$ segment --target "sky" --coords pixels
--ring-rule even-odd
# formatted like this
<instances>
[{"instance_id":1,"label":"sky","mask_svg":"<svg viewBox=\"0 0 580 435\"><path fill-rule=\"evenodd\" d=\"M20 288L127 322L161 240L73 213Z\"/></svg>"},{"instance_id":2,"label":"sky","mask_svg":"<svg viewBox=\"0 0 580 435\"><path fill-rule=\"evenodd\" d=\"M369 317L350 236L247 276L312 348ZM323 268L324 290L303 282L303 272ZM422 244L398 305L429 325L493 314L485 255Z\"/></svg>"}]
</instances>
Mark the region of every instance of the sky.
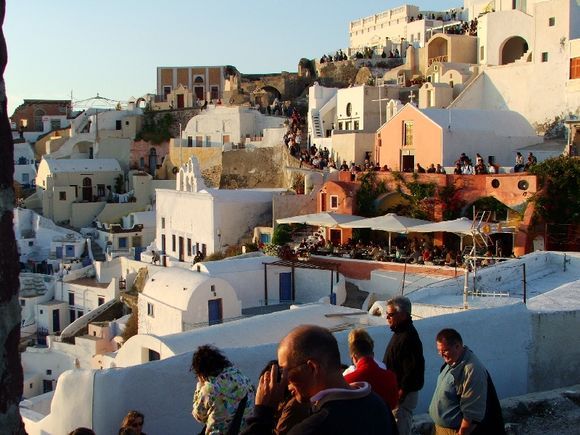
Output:
<instances>
[{"instance_id":1,"label":"sky","mask_svg":"<svg viewBox=\"0 0 580 435\"><path fill-rule=\"evenodd\" d=\"M8 63L5 75L9 114L25 99L64 99L83 100L98 95L122 101L156 91L156 67L161 66L233 65L242 73L295 72L300 58L315 58L348 46L348 25L350 21L402 5L404 1L382 0L212 0L205 2L198 0L8 0L3 28L8 48ZM462 0L418 0L412 3L425 10L442 10L463 5Z\"/></svg>"}]
</instances>

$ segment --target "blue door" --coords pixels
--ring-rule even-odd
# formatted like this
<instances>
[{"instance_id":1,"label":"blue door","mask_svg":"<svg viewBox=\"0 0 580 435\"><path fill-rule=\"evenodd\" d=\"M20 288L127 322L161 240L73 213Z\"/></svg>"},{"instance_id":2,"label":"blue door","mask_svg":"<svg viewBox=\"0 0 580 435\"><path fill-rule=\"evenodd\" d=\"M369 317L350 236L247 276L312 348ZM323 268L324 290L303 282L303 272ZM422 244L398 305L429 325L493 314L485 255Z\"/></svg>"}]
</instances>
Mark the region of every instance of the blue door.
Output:
<instances>
[{"instance_id":1,"label":"blue door","mask_svg":"<svg viewBox=\"0 0 580 435\"><path fill-rule=\"evenodd\" d=\"M59 258L63 258L63 247L61 246L57 246L56 249L56 257Z\"/></svg>"},{"instance_id":2,"label":"blue door","mask_svg":"<svg viewBox=\"0 0 580 435\"><path fill-rule=\"evenodd\" d=\"M65 246L66 250L66 257L74 257L74 245L67 245Z\"/></svg>"},{"instance_id":3,"label":"blue door","mask_svg":"<svg viewBox=\"0 0 580 435\"><path fill-rule=\"evenodd\" d=\"M222 323L223 319L222 299L208 300L208 321L209 325L217 324Z\"/></svg>"},{"instance_id":4,"label":"blue door","mask_svg":"<svg viewBox=\"0 0 580 435\"><path fill-rule=\"evenodd\" d=\"M287 272L283 273L280 273L279 278L279 295L280 303L292 301L292 276L291 272Z\"/></svg>"},{"instance_id":5,"label":"blue door","mask_svg":"<svg viewBox=\"0 0 580 435\"><path fill-rule=\"evenodd\" d=\"M265 244L269 244L271 239L270 234L260 234L260 242Z\"/></svg>"}]
</instances>

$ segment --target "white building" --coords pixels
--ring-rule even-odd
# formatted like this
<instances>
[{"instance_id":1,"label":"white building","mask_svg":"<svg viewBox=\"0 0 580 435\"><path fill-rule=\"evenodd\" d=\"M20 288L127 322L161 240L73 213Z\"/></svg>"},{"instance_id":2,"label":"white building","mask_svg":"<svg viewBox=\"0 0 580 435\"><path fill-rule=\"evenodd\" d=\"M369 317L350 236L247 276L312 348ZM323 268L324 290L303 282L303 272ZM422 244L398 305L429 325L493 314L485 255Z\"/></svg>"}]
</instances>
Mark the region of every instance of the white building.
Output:
<instances>
[{"instance_id":1,"label":"white building","mask_svg":"<svg viewBox=\"0 0 580 435\"><path fill-rule=\"evenodd\" d=\"M386 104L389 98L398 97L398 89L391 87L362 85L342 89L326 88L315 83L309 90L309 106L307 119L309 140L320 149L327 147L338 165L343 161L362 163L371 155L374 145L374 134L379 127L386 119Z\"/></svg>"},{"instance_id":2,"label":"white building","mask_svg":"<svg viewBox=\"0 0 580 435\"><path fill-rule=\"evenodd\" d=\"M223 279L179 268L164 268L150 276L143 290L139 295L139 334L152 334L158 336L178 333L202 326L217 324L229 319L241 317L241 303L231 285Z\"/></svg>"},{"instance_id":3,"label":"white building","mask_svg":"<svg viewBox=\"0 0 580 435\"><path fill-rule=\"evenodd\" d=\"M463 108L497 109L518 111L533 124L541 129L542 124L553 121L556 116L566 116L570 113L577 113L580 107L580 73L575 65L580 64L580 8L574 0L547 0L520 2L495 1L495 12L486 13L478 19L478 62L486 67L463 91L450 107Z\"/></svg>"},{"instance_id":4,"label":"white building","mask_svg":"<svg viewBox=\"0 0 580 435\"><path fill-rule=\"evenodd\" d=\"M122 224L95 223L97 228L85 229L88 233L92 235L94 240L108 256L109 259L123 255L128 255L136 260L140 260L140 253L145 250L150 243L155 240L155 212L153 211L131 213L123 218Z\"/></svg>"},{"instance_id":5,"label":"white building","mask_svg":"<svg viewBox=\"0 0 580 435\"><path fill-rule=\"evenodd\" d=\"M432 34L433 29L454 23L466 18L465 10L455 9L455 19L449 11L423 11L413 5L405 4L370 16L351 21L349 25L349 54L353 54L358 51L362 52L366 46L373 49L379 54L384 50L388 51L397 48L403 57L408 43L421 48Z\"/></svg>"},{"instance_id":6,"label":"white building","mask_svg":"<svg viewBox=\"0 0 580 435\"><path fill-rule=\"evenodd\" d=\"M142 116L142 109L136 108L129 110L109 110L92 108L83 112L74 119L70 127L70 137L63 143L62 139L47 142L45 153L52 159L86 159L90 158L107 159L116 159L125 171L129 168L130 152L131 145L141 127Z\"/></svg>"},{"instance_id":7,"label":"white building","mask_svg":"<svg viewBox=\"0 0 580 435\"><path fill-rule=\"evenodd\" d=\"M223 190L206 188L196 159L192 157L190 161L181 167L176 180L177 190L157 189L156 214L157 223L155 249L161 251L172 260L190 263L198 252L209 254L220 251L226 247L240 244L246 237L251 240L253 227L270 224L272 217L272 197L285 189L253 189Z\"/></svg>"},{"instance_id":8,"label":"white building","mask_svg":"<svg viewBox=\"0 0 580 435\"><path fill-rule=\"evenodd\" d=\"M220 147L231 148L232 144L243 144L247 145L254 144L258 146L272 146L280 144L286 130L284 126L285 118L276 116L267 116L256 110L245 107L235 106L209 105L208 108L190 120L182 133L182 147Z\"/></svg>"},{"instance_id":9,"label":"white building","mask_svg":"<svg viewBox=\"0 0 580 435\"><path fill-rule=\"evenodd\" d=\"M280 258L260 255L242 258L234 257L223 260L199 263L194 266L195 270L213 277L218 277L229 282L240 300L243 309L253 307L283 303L295 303L300 304L318 302L322 300L328 301L332 292L336 298L336 304L341 305L346 299L345 278L334 270L302 267L299 262L293 266L287 263L271 264L279 262Z\"/></svg>"},{"instance_id":10,"label":"white building","mask_svg":"<svg viewBox=\"0 0 580 435\"><path fill-rule=\"evenodd\" d=\"M22 142L18 143L14 143L14 180L18 182L24 188L30 188L35 186L36 171L36 167L34 153L31 146L28 142Z\"/></svg>"},{"instance_id":11,"label":"white building","mask_svg":"<svg viewBox=\"0 0 580 435\"><path fill-rule=\"evenodd\" d=\"M20 262L25 264L30 261L32 269L37 264L46 261L52 265L52 269L56 272L61 261L69 262L74 259L79 259L84 252L86 242L82 235L74 231L59 227L50 220L29 209L15 208L14 213L14 231L18 246ZM44 273L50 273L46 269Z\"/></svg>"}]
</instances>

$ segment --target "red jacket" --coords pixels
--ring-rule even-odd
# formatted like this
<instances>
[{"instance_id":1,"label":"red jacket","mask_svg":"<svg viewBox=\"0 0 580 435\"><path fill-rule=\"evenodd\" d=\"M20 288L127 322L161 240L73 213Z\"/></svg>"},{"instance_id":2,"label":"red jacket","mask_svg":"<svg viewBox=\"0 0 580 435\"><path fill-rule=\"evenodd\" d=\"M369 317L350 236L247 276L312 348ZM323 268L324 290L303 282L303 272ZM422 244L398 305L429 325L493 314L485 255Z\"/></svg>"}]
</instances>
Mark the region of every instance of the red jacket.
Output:
<instances>
[{"instance_id":1,"label":"red jacket","mask_svg":"<svg viewBox=\"0 0 580 435\"><path fill-rule=\"evenodd\" d=\"M368 356L362 358L357 361L355 371L344 376L346 381L350 383L355 382L368 382L374 392L384 400L391 410L397 407L398 399L398 387L396 377L393 371L380 368L374 360L373 356Z\"/></svg>"}]
</instances>

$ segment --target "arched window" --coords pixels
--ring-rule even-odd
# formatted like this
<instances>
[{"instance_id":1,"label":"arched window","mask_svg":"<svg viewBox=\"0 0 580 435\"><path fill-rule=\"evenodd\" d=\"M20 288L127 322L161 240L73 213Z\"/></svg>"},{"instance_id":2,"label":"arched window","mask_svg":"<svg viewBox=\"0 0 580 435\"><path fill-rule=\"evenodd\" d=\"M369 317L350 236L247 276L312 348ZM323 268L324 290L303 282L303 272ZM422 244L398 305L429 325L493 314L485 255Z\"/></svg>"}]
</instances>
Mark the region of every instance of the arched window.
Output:
<instances>
[{"instance_id":1,"label":"arched window","mask_svg":"<svg viewBox=\"0 0 580 435\"><path fill-rule=\"evenodd\" d=\"M195 83L203 84L204 82L204 80L202 76L196 76L194 80L194 84Z\"/></svg>"}]
</instances>

